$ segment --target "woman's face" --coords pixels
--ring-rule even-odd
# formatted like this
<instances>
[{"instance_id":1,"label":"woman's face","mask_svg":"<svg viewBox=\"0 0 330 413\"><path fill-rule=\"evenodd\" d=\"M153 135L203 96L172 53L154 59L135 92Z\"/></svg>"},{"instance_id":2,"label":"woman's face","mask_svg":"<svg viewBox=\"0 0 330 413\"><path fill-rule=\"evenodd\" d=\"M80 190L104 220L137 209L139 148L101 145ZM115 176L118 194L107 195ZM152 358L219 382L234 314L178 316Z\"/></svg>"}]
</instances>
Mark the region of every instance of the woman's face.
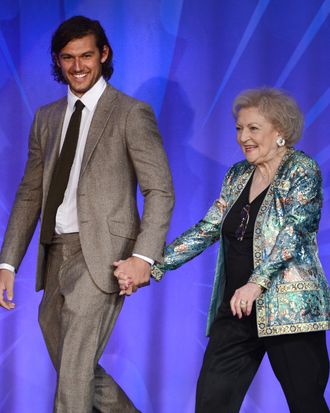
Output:
<instances>
[{"instance_id":1,"label":"woman's face","mask_svg":"<svg viewBox=\"0 0 330 413\"><path fill-rule=\"evenodd\" d=\"M279 148L276 142L280 134L268 120L259 112L258 108L251 107L249 108L244 108L239 111L236 124L237 136L237 140L247 160L251 163L256 165L269 162L278 155Z\"/></svg>"}]
</instances>

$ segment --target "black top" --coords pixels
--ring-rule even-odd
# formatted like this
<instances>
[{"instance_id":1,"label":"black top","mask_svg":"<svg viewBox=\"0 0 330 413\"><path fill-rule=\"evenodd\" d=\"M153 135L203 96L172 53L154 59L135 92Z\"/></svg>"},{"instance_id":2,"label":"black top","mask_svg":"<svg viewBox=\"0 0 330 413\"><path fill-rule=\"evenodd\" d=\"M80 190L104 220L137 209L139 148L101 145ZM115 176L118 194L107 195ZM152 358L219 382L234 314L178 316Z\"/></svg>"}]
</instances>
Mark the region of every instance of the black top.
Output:
<instances>
[{"instance_id":1,"label":"black top","mask_svg":"<svg viewBox=\"0 0 330 413\"><path fill-rule=\"evenodd\" d=\"M253 234L255 221L260 207L267 192L268 187L262 192L249 204L249 194L253 176L253 173L244 189L224 220L222 228L225 256L225 264L226 282L222 307L228 308L230 300L236 290L246 284L253 270ZM245 232L241 230L245 227L245 220L247 216L246 212L242 212L243 208L247 208L249 216ZM243 235L241 240L238 239L240 235Z\"/></svg>"}]
</instances>

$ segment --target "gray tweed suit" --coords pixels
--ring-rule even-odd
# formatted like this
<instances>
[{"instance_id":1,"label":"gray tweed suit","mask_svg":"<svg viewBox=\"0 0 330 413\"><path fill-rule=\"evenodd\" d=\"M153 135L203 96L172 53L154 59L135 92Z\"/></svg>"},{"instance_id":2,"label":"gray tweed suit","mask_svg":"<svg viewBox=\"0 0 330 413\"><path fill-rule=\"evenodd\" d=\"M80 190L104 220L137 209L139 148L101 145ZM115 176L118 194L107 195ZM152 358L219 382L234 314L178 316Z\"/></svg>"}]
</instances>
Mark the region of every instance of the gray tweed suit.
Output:
<instances>
[{"instance_id":1,"label":"gray tweed suit","mask_svg":"<svg viewBox=\"0 0 330 413\"><path fill-rule=\"evenodd\" d=\"M46 289L39 311L39 319L48 349L59 376L54 412L130 412L137 411L121 390L97 363L122 305L122 299L118 297L118 285L113 273L112 261L126 258L135 252L160 261L173 205L173 191L170 173L154 116L149 106L126 95L107 85L97 105L87 138L77 192L77 206L79 225L79 236L74 234L68 238L57 237L48 253L43 245L39 243L36 290ZM67 100L63 98L40 109L36 114L30 134L28 161L22 181L17 192L1 252L0 261L13 265L18 270L39 219L43 217L43 210L52 174L59 151L60 138ZM136 201L137 182L144 197L144 207L141 221L138 213ZM73 313L77 318L72 321Z\"/></svg>"}]
</instances>

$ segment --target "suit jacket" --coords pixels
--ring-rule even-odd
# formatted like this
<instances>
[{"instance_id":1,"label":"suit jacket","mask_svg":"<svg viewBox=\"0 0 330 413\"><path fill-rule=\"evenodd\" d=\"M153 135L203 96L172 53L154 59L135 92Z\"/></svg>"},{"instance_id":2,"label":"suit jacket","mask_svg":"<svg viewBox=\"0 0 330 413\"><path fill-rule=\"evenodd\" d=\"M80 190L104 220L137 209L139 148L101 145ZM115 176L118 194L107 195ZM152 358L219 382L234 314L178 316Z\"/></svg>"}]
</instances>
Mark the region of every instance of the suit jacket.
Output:
<instances>
[{"instance_id":1,"label":"suit jacket","mask_svg":"<svg viewBox=\"0 0 330 413\"><path fill-rule=\"evenodd\" d=\"M257 323L259 337L329 329L329 287L319 259L316 238L319 224L322 200L320 171L316 163L302 152L291 149L285 155L260 208L255 222L253 244L254 270L249 280L258 284L264 288L264 292L256 301ZM151 272L156 279L161 279L165 271L177 268L197 255L210 245L220 239L220 245L215 273L214 284L208 317L207 334L216 315L222 300L226 278L224 262L224 244L222 240L222 224L227 214L242 192L255 168L246 161L233 165L225 176L220 198L209 210L203 219L180 236L166 248L164 263L154 267Z\"/></svg>"},{"instance_id":2,"label":"suit jacket","mask_svg":"<svg viewBox=\"0 0 330 413\"><path fill-rule=\"evenodd\" d=\"M113 274L113 261L126 258L134 252L162 261L162 252L174 200L171 176L154 115L149 106L126 95L107 85L97 105L86 142L77 191L77 208L82 251L90 273L95 283L106 292L118 291L117 281ZM58 157L61 132L68 99L64 98L38 109L30 133L28 158L23 178L18 190L8 225L0 257L1 262L6 262L18 269L33 234L39 218L43 219L43 210L55 164ZM45 247L39 243L36 290L44 288L45 258ZM144 200L142 221L139 216L136 197L138 183Z\"/></svg>"}]
</instances>

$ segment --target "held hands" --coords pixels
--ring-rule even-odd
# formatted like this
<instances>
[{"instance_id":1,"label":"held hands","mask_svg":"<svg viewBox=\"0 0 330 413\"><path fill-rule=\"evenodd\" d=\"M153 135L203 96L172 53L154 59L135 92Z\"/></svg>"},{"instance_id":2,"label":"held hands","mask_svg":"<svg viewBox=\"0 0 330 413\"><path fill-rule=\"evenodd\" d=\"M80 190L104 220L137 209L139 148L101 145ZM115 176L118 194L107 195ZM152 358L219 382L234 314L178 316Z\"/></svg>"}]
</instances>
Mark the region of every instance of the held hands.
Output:
<instances>
[{"instance_id":1,"label":"held hands","mask_svg":"<svg viewBox=\"0 0 330 413\"><path fill-rule=\"evenodd\" d=\"M119 295L130 295L134 292L136 292L138 288L149 284L150 278L150 264L142 259L138 257L132 256L125 260L120 260L113 263L116 268L113 274L117 277L120 288L120 292Z\"/></svg>"},{"instance_id":2,"label":"held hands","mask_svg":"<svg viewBox=\"0 0 330 413\"><path fill-rule=\"evenodd\" d=\"M230 301L231 310L233 315L237 315L238 318L241 319L243 315L249 316L251 313L253 304L256 299L261 295L262 291L262 287L257 284L248 282L247 284L236 290L233 296Z\"/></svg>"},{"instance_id":3,"label":"held hands","mask_svg":"<svg viewBox=\"0 0 330 413\"><path fill-rule=\"evenodd\" d=\"M12 302L14 296L13 292L14 282L14 274L13 272L6 269L0 269L0 306L1 306L8 310L15 308L15 304L16 303Z\"/></svg>"}]
</instances>

